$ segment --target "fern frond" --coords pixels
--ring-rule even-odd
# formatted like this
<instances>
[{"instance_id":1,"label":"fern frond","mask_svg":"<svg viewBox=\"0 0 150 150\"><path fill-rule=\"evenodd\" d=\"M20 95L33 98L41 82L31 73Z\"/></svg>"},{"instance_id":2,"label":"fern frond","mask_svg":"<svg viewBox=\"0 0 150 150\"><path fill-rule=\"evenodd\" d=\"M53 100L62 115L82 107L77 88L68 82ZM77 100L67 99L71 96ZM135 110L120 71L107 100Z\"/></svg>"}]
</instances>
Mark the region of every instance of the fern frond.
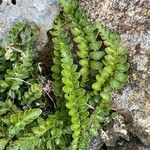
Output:
<instances>
[{"instance_id":1,"label":"fern frond","mask_svg":"<svg viewBox=\"0 0 150 150\"><path fill-rule=\"evenodd\" d=\"M18 42L18 37L21 31L25 28L26 24L25 20L24 22L20 22L15 25L9 32L7 37L3 42L1 46L4 48L6 48L8 45L13 44L17 42Z\"/></svg>"},{"instance_id":2,"label":"fern frond","mask_svg":"<svg viewBox=\"0 0 150 150\"><path fill-rule=\"evenodd\" d=\"M40 145L41 141L42 140L37 137L31 134L27 134L29 135L26 135L22 137L21 137L18 139L12 142L10 142L10 143L6 149L7 150L35 150L38 145Z\"/></svg>"},{"instance_id":3,"label":"fern frond","mask_svg":"<svg viewBox=\"0 0 150 150\"><path fill-rule=\"evenodd\" d=\"M6 99L6 101L1 103L0 108L0 115L2 115L8 112L9 110L10 112L10 108L11 108L13 104L9 98L7 101Z\"/></svg>"},{"instance_id":4,"label":"fern frond","mask_svg":"<svg viewBox=\"0 0 150 150\"><path fill-rule=\"evenodd\" d=\"M101 25L102 24L97 23L97 27L101 36L103 39L106 46L108 46L105 50L107 54L102 61L103 62L105 66L101 72L97 75L96 76L96 80L97 80L92 86L92 88L96 91L100 91L103 85L107 82L110 77L113 77L114 73L117 69L118 72L125 72L127 71L129 66L128 65L126 62L122 63L122 59L126 59L126 54L127 48L123 46L118 35L109 31L107 31L109 30ZM114 78L114 82L111 80L112 83L111 84L114 89L119 89L116 87L112 85L114 84L120 84L116 82ZM125 82L127 80L127 76L125 74L121 75L122 76L126 76L122 81L123 82ZM120 74L117 73L117 76L120 76Z\"/></svg>"},{"instance_id":5,"label":"fern frond","mask_svg":"<svg viewBox=\"0 0 150 150\"><path fill-rule=\"evenodd\" d=\"M35 136L39 137L43 135L49 130L55 127L57 123L58 120L57 119L54 115L50 115L52 116L49 116L49 119L48 117L46 121L42 118L38 118L37 122L38 120L38 127L34 127L31 129Z\"/></svg>"},{"instance_id":6,"label":"fern frond","mask_svg":"<svg viewBox=\"0 0 150 150\"><path fill-rule=\"evenodd\" d=\"M34 101L35 101L40 98L42 97L42 86L40 84L36 83L35 83L33 84L32 84L28 91L24 93L24 94L21 101L22 104L30 104Z\"/></svg>"},{"instance_id":7,"label":"fern frond","mask_svg":"<svg viewBox=\"0 0 150 150\"><path fill-rule=\"evenodd\" d=\"M51 69L52 69L53 73L52 78L53 76L54 81L53 82L54 92L55 96L56 96L60 99L58 103L59 106L59 103L62 103L63 94L62 91L62 86L63 84L61 78L61 73L62 69L61 64L61 60L62 56L61 58L60 44L58 44L62 41L61 40L65 35L62 34L61 31L63 28L62 23L61 25L58 21L58 23L55 23L54 26L54 30L51 31L51 34L54 36L52 40L53 40L54 44L54 53L53 62L54 64Z\"/></svg>"},{"instance_id":8,"label":"fern frond","mask_svg":"<svg viewBox=\"0 0 150 150\"><path fill-rule=\"evenodd\" d=\"M61 65L63 69L62 70L62 80L64 84L63 89L63 90L65 94L65 98L69 101L66 103L66 107L71 111L69 111L69 115L72 117L71 120L72 123L71 128L74 131L73 136L74 139L72 143L72 149L77 149L78 147L79 140L81 133L81 128L80 130L81 121L83 126L83 130L88 123L87 119L88 113L87 111L88 107L86 104L87 102L87 100L85 96L85 91L81 88L79 86L79 82L78 80L80 76L78 72L76 71L77 69L77 65L73 64L73 59L71 54L72 44L70 44L70 41L68 37L66 36L62 38L60 44L61 55L62 59L61 60L62 64ZM61 28L61 30L57 32L60 32L65 35L66 35L67 32L64 30L63 32ZM61 22L59 19L58 21L59 25Z\"/></svg>"},{"instance_id":9,"label":"fern frond","mask_svg":"<svg viewBox=\"0 0 150 150\"><path fill-rule=\"evenodd\" d=\"M9 131L9 137L11 137L18 133L21 129L22 131L26 125L31 123L31 122L39 117L42 112L42 110L37 108L38 109L34 108L36 109L31 109L24 111L22 111L16 114L11 115L10 117L10 121L12 125L10 126Z\"/></svg>"}]
</instances>

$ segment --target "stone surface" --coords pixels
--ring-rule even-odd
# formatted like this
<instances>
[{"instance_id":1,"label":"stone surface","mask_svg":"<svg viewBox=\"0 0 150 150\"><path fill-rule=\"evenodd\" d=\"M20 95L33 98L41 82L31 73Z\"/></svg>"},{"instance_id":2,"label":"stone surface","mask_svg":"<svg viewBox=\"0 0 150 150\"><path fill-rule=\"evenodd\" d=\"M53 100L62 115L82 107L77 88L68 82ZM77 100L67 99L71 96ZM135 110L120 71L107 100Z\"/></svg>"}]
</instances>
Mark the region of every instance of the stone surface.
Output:
<instances>
[{"instance_id":1,"label":"stone surface","mask_svg":"<svg viewBox=\"0 0 150 150\"><path fill-rule=\"evenodd\" d=\"M58 14L59 12L59 8L57 4L57 0L16 0L16 4L13 4L11 0L1 0L0 3L0 41L2 41L5 36L12 26L16 23L20 21L26 20L29 22L33 22L37 24L39 26L40 30L40 35L37 44L37 49L40 50L44 47L48 40L47 33L47 32L52 26L53 21Z\"/></svg>"},{"instance_id":2,"label":"stone surface","mask_svg":"<svg viewBox=\"0 0 150 150\"><path fill-rule=\"evenodd\" d=\"M81 7L85 9L89 17L91 22L96 19L100 21L111 30L116 31L120 35L122 39L129 49L128 54L129 52L129 61L130 65L129 76L130 77L129 81L123 89L117 93L114 94L113 102L113 106L118 110L122 110L121 113L128 121L129 117L131 122L127 126L128 131L136 135L145 146L150 147L150 0L89 0L83 1L85 0L80 0Z\"/></svg>"}]
</instances>

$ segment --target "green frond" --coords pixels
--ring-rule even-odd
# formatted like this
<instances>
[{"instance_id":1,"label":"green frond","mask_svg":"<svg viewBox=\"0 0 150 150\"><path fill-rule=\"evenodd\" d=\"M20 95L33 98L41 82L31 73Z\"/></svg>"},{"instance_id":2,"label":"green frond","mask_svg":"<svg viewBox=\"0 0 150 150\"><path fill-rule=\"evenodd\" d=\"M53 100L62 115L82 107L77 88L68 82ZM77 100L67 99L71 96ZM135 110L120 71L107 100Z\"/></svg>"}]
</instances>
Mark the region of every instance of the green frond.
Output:
<instances>
[{"instance_id":1,"label":"green frond","mask_svg":"<svg viewBox=\"0 0 150 150\"><path fill-rule=\"evenodd\" d=\"M9 129L9 137L11 137L18 133L21 129L22 131L26 125L31 123L31 122L39 117L42 112L42 110L37 108L33 109L31 109L24 111L22 111L16 114L11 115L10 118L11 125Z\"/></svg>"},{"instance_id":2,"label":"green frond","mask_svg":"<svg viewBox=\"0 0 150 150\"><path fill-rule=\"evenodd\" d=\"M1 102L0 105L0 115L2 115L8 112L9 110L10 112L10 109L12 106L13 105L11 100L9 99L4 102Z\"/></svg>"},{"instance_id":3,"label":"green frond","mask_svg":"<svg viewBox=\"0 0 150 150\"><path fill-rule=\"evenodd\" d=\"M35 136L39 137L43 135L49 130L53 128L57 125L58 122L56 121L58 121L56 117L57 116L52 115L50 116L48 116L50 117L46 119L48 120L44 120L43 118L38 118L37 123L38 121L38 127L34 127L31 129Z\"/></svg>"},{"instance_id":4,"label":"green frond","mask_svg":"<svg viewBox=\"0 0 150 150\"><path fill-rule=\"evenodd\" d=\"M32 102L37 100L41 98L42 96L42 86L40 84L36 83L32 84L28 91L24 93L23 98L22 96L21 103L24 104L31 104Z\"/></svg>"},{"instance_id":5,"label":"green frond","mask_svg":"<svg viewBox=\"0 0 150 150\"><path fill-rule=\"evenodd\" d=\"M41 141L42 140L37 137L31 134L30 134L22 137L21 137L18 139L12 142L10 142L10 143L6 149L7 150L35 150L38 145L40 145Z\"/></svg>"},{"instance_id":6,"label":"green frond","mask_svg":"<svg viewBox=\"0 0 150 150\"><path fill-rule=\"evenodd\" d=\"M4 48L11 44L15 44L18 40L18 37L21 31L25 28L26 24L26 22L20 22L16 24L9 32L7 37L4 41L3 40L2 47L4 47Z\"/></svg>"},{"instance_id":7,"label":"green frond","mask_svg":"<svg viewBox=\"0 0 150 150\"><path fill-rule=\"evenodd\" d=\"M58 44L61 42L62 38L67 37L63 35L65 34L61 34L63 33L61 32L63 27L61 23L60 24L60 20L56 20L58 21L55 21L54 28L51 32L52 35L54 35L53 39L52 39L54 43L54 51L53 62L54 64L51 69L52 69L53 73L52 76L54 80L53 83L55 97L56 95L59 99L60 97L60 102L58 103L61 103L63 97L62 90L62 86L63 84L61 80L61 73L62 69L61 64L61 57L62 59L61 55L60 46L62 45Z\"/></svg>"}]
</instances>

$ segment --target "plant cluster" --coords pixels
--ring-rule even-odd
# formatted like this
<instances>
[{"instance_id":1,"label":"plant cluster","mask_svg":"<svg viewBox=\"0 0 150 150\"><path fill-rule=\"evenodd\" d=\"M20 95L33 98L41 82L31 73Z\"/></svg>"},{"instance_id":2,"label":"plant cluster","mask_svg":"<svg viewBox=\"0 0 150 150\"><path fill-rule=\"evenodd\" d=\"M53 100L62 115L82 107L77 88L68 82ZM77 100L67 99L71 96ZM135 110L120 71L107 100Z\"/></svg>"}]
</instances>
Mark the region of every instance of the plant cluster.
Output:
<instances>
[{"instance_id":1,"label":"plant cluster","mask_svg":"<svg viewBox=\"0 0 150 150\"><path fill-rule=\"evenodd\" d=\"M62 8L62 12L55 21L53 27L54 28L49 31L52 36L53 48L53 55L52 78L50 79L41 75L38 69L38 63L33 54L34 44L38 35L38 28L33 24L29 25L28 23L24 22L16 24L9 33L7 37L3 42L0 48L0 150L39 150L60 150L68 149L75 150L88 150L89 148L91 137L97 135L102 128L102 124L111 119L111 112L110 108L112 92L122 88L125 83L128 79L127 72L129 66L127 62L127 48L123 45L119 36L115 33L110 31L98 22L91 24L88 23L88 18L82 9L79 8L77 0L60 0L60 4ZM45 93L50 97L49 101L52 100L54 104L54 108L45 113L45 109L48 103L46 98ZM47 91L47 85L51 79L54 95L52 98Z\"/></svg>"}]
</instances>

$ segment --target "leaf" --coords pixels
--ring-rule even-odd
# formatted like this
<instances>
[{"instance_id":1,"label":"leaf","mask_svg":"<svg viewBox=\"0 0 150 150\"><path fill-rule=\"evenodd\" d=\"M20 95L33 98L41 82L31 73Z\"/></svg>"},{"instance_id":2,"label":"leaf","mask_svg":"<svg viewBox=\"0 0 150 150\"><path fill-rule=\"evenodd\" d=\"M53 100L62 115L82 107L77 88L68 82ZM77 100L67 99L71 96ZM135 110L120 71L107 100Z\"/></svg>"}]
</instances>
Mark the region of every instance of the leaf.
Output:
<instances>
[{"instance_id":1,"label":"leaf","mask_svg":"<svg viewBox=\"0 0 150 150\"><path fill-rule=\"evenodd\" d=\"M5 89L9 87L9 84L4 80L0 80L0 87Z\"/></svg>"},{"instance_id":2,"label":"leaf","mask_svg":"<svg viewBox=\"0 0 150 150\"><path fill-rule=\"evenodd\" d=\"M94 70L98 70L102 68L103 64L101 62L97 61L91 61L90 63L90 67Z\"/></svg>"},{"instance_id":3,"label":"leaf","mask_svg":"<svg viewBox=\"0 0 150 150\"><path fill-rule=\"evenodd\" d=\"M81 51L85 50L84 51L88 50L88 46L86 42L83 42L79 44L78 45L79 50L83 50Z\"/></svg>"},{"instance_id":4,"label":"leaf","mask_svg":"<svg viewBox=\"0 0 150 150\"><path fill-rule=\"evenodd\" d=\"M122 88L122 83L121 83L116 80L112 78L109 83L110 83L110 85L114 90L118 90L118 89Z\"/></svg>"},{"instance_id":5,"label":"leaf","mask_svg":"<svg viewBox=\"0 0 150 150\"><path fill-rule=\"evenodd\" d=\"M83 32L81 30L76 27L74 28L72 28L71 31L75 36L77 36L81 34Z\"/></svg>"},{"instance_id":6,"label":"leaf","mask_svg":"<svg viewBox=\"0 0 150 150\"><path fill-rule=\"evenodd\" d=\"M94 84L93 82L92 88L97 91L99 91L101 87L102 86L98 83L100 82L95 82Z\"/></svg>"},{"instance_id":7,"label":"leaf","mask_svg":"<svg viewBox=\"0 0 150 150\"><path fill-rule=\"evenodd\" d=\"M72 130L75 131L80 129L80 124L72 124L71 127Z\"/></svg>"},{"instance_id":8,"label":"leaf","mask_svg":"<svg viewBox=\"0 0 150 150\"><path fill-rule=\"evenodd\" d=\"M105 52L101 51L94 51L90 53L90 57L94 60L99 60L104 56Z\"/></svg>"},{"instance_id":9,"label":"leaf","mask_svg":"<svg viewBox=\"0 0 150 150\"><path fill-rule=\"evenodd\" d=\"M80 74L84 76L84 75L88 74L88 68L86 67L82 67L80 70Z\"/></svg>"},{"instance_id":10,"label":"leaf","mask_svg":"<svg viewBox=\"0 0 150 150\"><path fill-rule=\"evenodd\" d=\"M74 123L80 122L79 117L73 115L72 119L71 117L71 122Z\"/></svg>"},{"instance_id":11,"label":"leaf","mask_svg":"<svg viewBox=\"0 0 150 150\"><path fill-rule=\"evenodd\" d=\"M111 55L105 55L105 59L108 61L113 62L117 61L116 60L115 56Z\"/></svg>"},{"instance_id":12,"label":"leaf","mask_svg":"<svg viewBox=\"0 0 150 150\"><path fill-rule=\"evenodd\" d=\"M87 49L83 50L85 49L77 51L78 56L81 58L87 58L88 54L88 53Z\"/></svg>"},{"instance_id":13,"label":"leaf","mask_svg":"<svg viewBox=\"0 0 150 150\"><path fill-rule=\"evenodd\" d=\"M77 107L73 106L69 112L69 115L73 117L77 115L78 114L78 110Z\"/></svg>"},{"instance_id":14,"label":"leaf","mask_svg":"<svg viewBox=\"0 0 150 150\"><path fill-rule=\"evenodd\" d=\"M87 41L91 42L96 40L97 36L97 34L91 33L92 34L88 34L85 38L87 39ZM94 47L93 46L93 48L94 48Z\"/></svg>"},{"instance_id":15,"label":"leaf","mask_svg":"<svg viewBox=\"0 0 150 150\"><path fill-rule=\"evenodd\" d=\"M101 93L100 91L100 97L101 95L102 99L109 101L111 100L111 97L109 92L102 91Z\"/></svg>"},{"instance_id":16,"label":"leaf","mask_svg":"<svg viewBox=\"0 0 150 150\"><path fill-rule=\"evenodd\" d=\"M8 45L13 43L14 45L17 41L18 35L19 35L22 30L23 30L26 25L26 24L25 20L24 22L20 22L14 25L14 26L9 32L5 39L4 39L2 43L2 47L4 48Z\"/></svg>"},{"instance_id":17,"label":"leaf","mask_svg":"<svg viewBox=\"0 0 150 150\"><path fill-rule=\"evenodd\" d=\"M116 72L114 76L115 79L121 82L125 82L129 79L128 78L127 74L119 72Z\"/></svg>"},{"instance_id":18,"label":"leaf","mask_svg":"<svg viewBox=\"0 0 150 150\"><path fill-rule=\"evenodd\" d=\"M52 143L52 140L48 140L46 143L46 145L47 149L51 150L55 148L54 147Z\"/></svg>"},{"instance_id":19,"label":"leaf","mask_svg":"<svg viewBox=\"0 0 150 150\"><path fill-rule=\"evenodd\" d=\"M86 41L83 37L79 36L78 36L74 38L74 41L77 43L86 42Z\"/></svg>"},{"instance_id":20,"label":"leaf","mask_svg":"<svg viewBox=\"0 0 150 150\"><path fill-rule=\"evenodd\" d=\"M90 128L89 130L91 135L93 136L97 136L98 134L98 132L96 128Z\"/></svg>"},{"instance_id":21,"label":"leaf","mask_svg":"<svg viewBox=\"0 0 150 150\"><path fill-rule=\"evenodd\" d=\"M102 44L102 42L100 41L96 41L91 43L90 44L89 46L91 50L98 51L100 48Z\"/></svg>"},{"instance_id":22,"label":"leaf","mask_svg":"<svg viewBox=\"0 0 150 150\"><path fill-rule=\"evenodd\" d=\"M127 63L123 63L125 64L118 64L116 68L118 71L122 72L126 72L129 68L129 64Z\"/></svg>"},{"instance_id":23,"label":"leaf","mask_svg":"<svg viewBox=\"0 0 150 150\"><path fill-rule=\"evenodd\" d=\"M89 62L87 58L84 58L80 60L79 63L81 66L88 66L89 64Z\"/></svg>"},{"instance_id":24,"label":"leaf","mask_svg":"<svg viewBox=\"0 0 150 150\"><path fill-rule=\"evenodd\" d=\"M117 52L115 50L110 47L107 47L105 50L107 54L112 55L113 55Z\"/></svg>"},{"instance_id":25,"label":"leaf","mask_svg":"<svg viewBox=\"0 0 150 150\"><path fill-rule=\"evenodd\" d=\"M120 45L120 46L117 51L118 51L119 54L123 55L127 53L128 48L124 46Z\"/></svg>"},{"instance_id":26,"label":"leaf","mask_svg":"<svg viewBox=\"0 0 150 150\"><path fill-rule=\"evenodd\" d=\"M46 121L42 119L43 121L42 122L40 121L39 120L41 120L41 118L38 118L38 122L38 126L36 127L34 127L31 129L35 136L39 137L43 135L49 130L56 126L56 121L57 121L55 117L52 115L53 116L49 116L46 120Z\"/></svg>"},{"instance_id":27,"label":"leaf","mask_svg":"<svg viewBox=\"0 0 150 150\"><path fill-rule=\"evenodd\" d=\"M4 150L6 145L8 142L9 141L4 138L1 138L0 141L0 150Z\"/></svg>"}]
</instances>

